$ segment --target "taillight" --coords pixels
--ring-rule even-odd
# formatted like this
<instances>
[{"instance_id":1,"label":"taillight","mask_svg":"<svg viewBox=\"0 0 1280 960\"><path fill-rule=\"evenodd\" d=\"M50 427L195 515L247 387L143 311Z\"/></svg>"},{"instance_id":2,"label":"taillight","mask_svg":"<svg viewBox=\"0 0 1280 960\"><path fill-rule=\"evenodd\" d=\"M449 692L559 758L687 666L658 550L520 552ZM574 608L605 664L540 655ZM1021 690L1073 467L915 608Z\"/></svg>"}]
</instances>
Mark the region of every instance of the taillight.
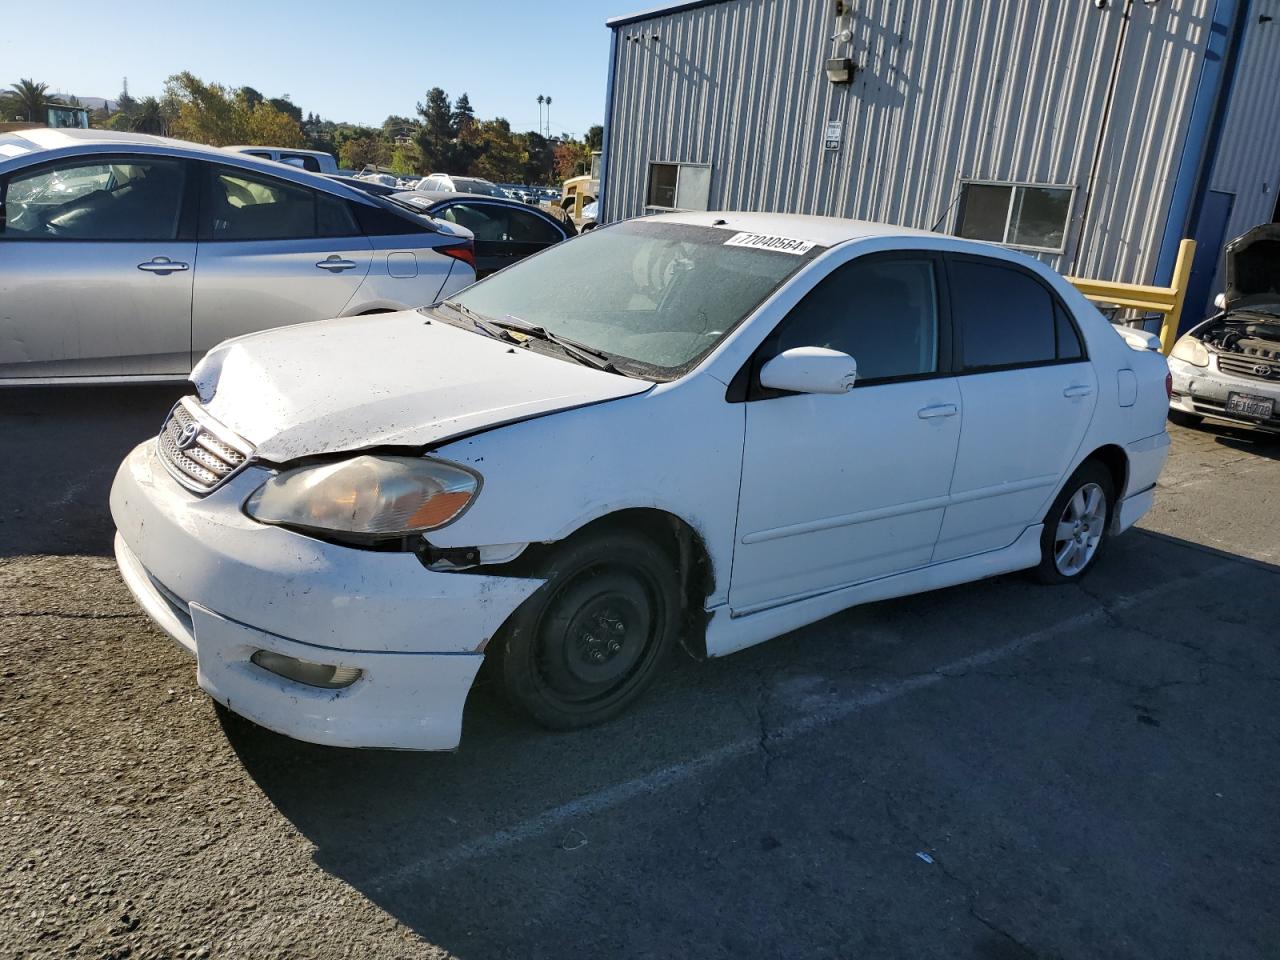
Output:
<instances>
[{"instance_id":1,"label":"taillight","mask_svg":"<svg viewBox=\"0 0 1280 960\"><path fill-rule=\"evenodd\" d=\"M1171 373L1166 373L1165 384L1167 399L1171 399L1173 391L1172 386L1173 382Z\"/></svg>"},{"instance_id":2,"label":"taillight","mask_svg":"<svg viewBox=\"0 0 1280 960\"><path fill-rule=\"evenodd\" d=\"M436 248L438 252L466 263L474 270L476 266L475 250L473 241L467 241Z\"/></svg>"}]
</instances>

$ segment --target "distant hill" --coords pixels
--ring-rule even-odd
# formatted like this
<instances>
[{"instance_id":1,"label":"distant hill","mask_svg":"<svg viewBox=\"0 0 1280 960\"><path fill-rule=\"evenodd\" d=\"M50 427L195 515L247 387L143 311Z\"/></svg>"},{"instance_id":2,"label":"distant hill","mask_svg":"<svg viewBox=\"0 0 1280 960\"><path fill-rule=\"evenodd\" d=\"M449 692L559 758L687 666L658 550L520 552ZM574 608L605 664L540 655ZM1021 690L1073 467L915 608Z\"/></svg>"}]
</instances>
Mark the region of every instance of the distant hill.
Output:
<instances>
[{"instance_id":1,"label":"distant hill","mask_svg":"<svg viewBox=\"0 0 1280 960\"><path fill-rule=\"evenodd\" d=\"M105 108L113 112L118 109L117 101L99 97L85 96L76 96L82 106L95 110ZM51 99L65 102L71 100L73 95L66 93L49 93Z\"/></svg>"}]
</instances>

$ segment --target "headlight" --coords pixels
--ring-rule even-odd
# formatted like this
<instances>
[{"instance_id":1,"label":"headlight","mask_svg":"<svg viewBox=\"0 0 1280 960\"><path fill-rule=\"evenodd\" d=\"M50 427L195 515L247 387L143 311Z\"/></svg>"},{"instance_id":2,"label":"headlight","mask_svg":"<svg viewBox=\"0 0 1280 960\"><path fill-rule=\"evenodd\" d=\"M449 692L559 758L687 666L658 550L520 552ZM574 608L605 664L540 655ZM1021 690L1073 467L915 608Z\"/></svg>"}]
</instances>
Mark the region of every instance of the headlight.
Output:
<instances>
[{"instance_id":1,"label":"headlight","mask_svg":"<svg viewBox=\"0 0 1280 960\"><path fill-rule=\"evenodd\" d=\"M1209 357L1207 349L1199 339L1188 335L1181 338L1176 342L1171 352L1171 356L1196 366L1204 367L1208 365Z\"/></svg>"},{"instance_id":2,"label":"headlight","mask_svg":"<svg viewBox=\"0 0 1280 960\"><path fill-rule=\"evenodd\" d=\"M427 458L363 455L345 461L286 470L259 487L245 503L246 514L261 522L316 532L338 534L362 542L384 540L437 529L455 520L469 505L481 486L480 476L460 466Z\"/></svg>"}]
</instances>

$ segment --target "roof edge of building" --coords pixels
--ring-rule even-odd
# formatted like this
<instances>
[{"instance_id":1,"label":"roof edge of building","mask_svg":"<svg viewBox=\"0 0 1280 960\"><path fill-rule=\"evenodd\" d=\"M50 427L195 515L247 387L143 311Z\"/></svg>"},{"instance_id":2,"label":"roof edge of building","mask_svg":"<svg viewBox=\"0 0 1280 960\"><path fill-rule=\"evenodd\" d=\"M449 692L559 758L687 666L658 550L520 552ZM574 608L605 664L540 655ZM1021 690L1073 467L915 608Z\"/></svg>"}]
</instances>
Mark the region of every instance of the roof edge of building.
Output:
<instances>
[{"instance_id":1,"label":"roof edge of building","mask_svg":"<svg viewBox=\"0 0 1280 960\"><path fill-rule=\"evenodd\" d=\"M692 9L728 2L730 0L679 0L660 6L631 14L623 15L606 20L606 26L613 29L630 24Z\"/></svg>"}]
</instances>

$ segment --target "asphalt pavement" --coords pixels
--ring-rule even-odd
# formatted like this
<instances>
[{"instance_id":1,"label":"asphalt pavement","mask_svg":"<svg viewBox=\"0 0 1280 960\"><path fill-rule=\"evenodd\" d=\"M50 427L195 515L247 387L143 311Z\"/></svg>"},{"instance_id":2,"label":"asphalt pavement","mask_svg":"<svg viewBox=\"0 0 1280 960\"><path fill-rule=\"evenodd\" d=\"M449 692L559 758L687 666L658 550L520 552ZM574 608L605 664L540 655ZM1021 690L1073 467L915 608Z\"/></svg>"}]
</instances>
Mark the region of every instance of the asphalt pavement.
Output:
<instances>
[{"instance_id":1,"label":"asphalt pavement","mask_svg":"<svg viewBox=\"0 0 1280 960\"><path fill-rule=\"evenodd\" d=\"M135 609L111 562L106 495L115 467L131 445L156 431L177 389L89 389L0 392L0 957L558 957L1263 958L1280 956L1280 655L1275 627L1280 567L1280 444L1234 428L1172 429L1175 447L1152 514L1110 547L1082 586L1045 589L1015 575L853 610L721 661L676 661L628 716L595 730L551 735L509 715L481 689L469 700L460 751L441 755L327 749L290 741L216 709L196 686L194 664Z\"/></svg>"}]
</instances>

